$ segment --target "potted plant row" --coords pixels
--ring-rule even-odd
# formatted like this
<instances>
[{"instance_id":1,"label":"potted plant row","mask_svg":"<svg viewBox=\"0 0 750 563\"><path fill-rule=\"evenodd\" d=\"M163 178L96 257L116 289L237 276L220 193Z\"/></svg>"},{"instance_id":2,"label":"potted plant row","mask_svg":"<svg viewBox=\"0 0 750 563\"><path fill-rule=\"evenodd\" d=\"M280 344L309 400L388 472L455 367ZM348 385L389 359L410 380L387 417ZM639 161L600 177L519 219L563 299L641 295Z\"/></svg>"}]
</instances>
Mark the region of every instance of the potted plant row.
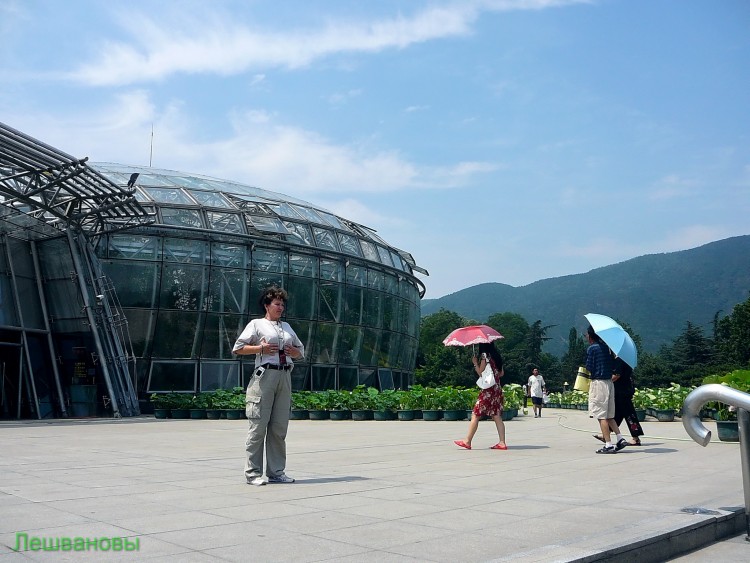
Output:
<instances>
[{"instance_id":1,"label":"potted plant row","mask_svg":"<svg viewBox=\"0 0 750 563\"><path fill-rule=\"evenodd\" d=\"M240 419L244 415L245 405L245 393L241 387L236 387L231 390L220 389L208 392L203 392L195 395L174 392L166 393L153 393L150 398L154 406L154 412L155 418L192 419L218 419L222 418L233 419Z\"/></svg>"}]
</instances>

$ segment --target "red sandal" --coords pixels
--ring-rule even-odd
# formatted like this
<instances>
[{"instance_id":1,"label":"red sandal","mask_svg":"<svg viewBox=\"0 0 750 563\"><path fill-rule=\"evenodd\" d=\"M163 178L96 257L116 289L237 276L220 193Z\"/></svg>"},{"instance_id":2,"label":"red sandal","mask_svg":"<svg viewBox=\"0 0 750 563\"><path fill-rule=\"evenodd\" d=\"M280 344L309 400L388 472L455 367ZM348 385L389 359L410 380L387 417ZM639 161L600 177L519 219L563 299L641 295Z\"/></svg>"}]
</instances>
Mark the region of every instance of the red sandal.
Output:
<instances>
[{"instance_id":1,"label":"red sandal","mask_svg":"<svg viewBox=\"0 0 750 563\"><path fill-rule=\"evenodd\" d=\"M460 447L469 450L471 450L471 445L467 444L462 440L457 440L453 443Z\"/></svg>"},{"instance_id":2,"label":"red sandal","mask_svg":"<svg viewBox=\"0 0 750 563\"><path fill-rule=\"evenodd\" d=\"M506 444L501 444L499 443L494 445L489 449L503 450L507 450L508 448Z\"/></svg>"}]
</instances>

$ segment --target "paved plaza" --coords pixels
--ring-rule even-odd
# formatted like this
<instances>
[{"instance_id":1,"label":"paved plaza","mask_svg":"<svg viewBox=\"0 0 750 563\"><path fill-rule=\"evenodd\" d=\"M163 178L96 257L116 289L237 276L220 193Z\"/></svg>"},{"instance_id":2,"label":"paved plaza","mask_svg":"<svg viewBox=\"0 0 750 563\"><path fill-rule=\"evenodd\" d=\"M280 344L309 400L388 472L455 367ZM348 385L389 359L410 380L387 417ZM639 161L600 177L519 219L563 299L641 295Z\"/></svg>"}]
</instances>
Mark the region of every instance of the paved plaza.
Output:
<instances>
[{"instance_id":1,"label":"paved plaza","mask_svg":"<svg viewBox=\"0 0 750 563\"><path fill-rule=\"evenodd\" d=\"M750 560L750 544L737 537L746 530L739 444L712 442L705 449L689 439L680 422L662 423L650 418L643 424L647 436L642 447L629 447L614 455L597 455L596 424L584 411L545 409L543 417L521 416L506 423L508 451L489 450L498 439L492 422L481 422L472 451L457 448L451 441L464 438L469 422L290 421L287 473L298 480L292 485L247 486L243 474L246 421L138 419L1 422L0 432L0 563L23 561L374 561L525 561L662 561L721 536L736 538L708 549L724 548L721 559ZM57 544L69 549L42 551ZM695 553L680 560L700 561ZM715 434L715 422L705 424ZM76 551L87 541L88 551Z\"/></svg>"}]
</instances>

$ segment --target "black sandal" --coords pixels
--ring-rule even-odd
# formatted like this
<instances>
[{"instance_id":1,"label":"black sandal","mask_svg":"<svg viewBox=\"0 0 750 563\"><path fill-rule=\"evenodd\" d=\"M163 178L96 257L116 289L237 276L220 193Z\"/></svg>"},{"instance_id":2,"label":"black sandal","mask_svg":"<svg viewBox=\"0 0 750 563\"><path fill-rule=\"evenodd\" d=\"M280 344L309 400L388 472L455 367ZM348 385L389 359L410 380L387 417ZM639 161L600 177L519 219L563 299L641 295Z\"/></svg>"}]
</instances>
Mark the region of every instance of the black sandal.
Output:
<instances>
[{"instance_id":1,"label":"black sandal","mask_svg":"<svg viewBox=\"0 0 750 563\"><path fill-rule=\"evenodd\" d=\"M606 442L605 441L602 436L603 435L594 434L593 437L598 440L602 442Z\"/></svg>"}]
</instances>

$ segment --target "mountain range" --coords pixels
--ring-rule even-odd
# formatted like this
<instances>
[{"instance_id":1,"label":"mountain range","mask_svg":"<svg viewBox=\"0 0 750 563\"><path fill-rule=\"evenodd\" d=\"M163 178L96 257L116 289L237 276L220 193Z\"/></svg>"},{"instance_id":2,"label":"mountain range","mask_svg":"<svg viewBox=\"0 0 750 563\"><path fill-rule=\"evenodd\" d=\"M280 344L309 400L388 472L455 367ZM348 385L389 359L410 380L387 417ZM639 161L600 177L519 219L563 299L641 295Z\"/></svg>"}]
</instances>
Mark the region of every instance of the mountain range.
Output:
<instances>
[{"instance_id":1,"label":"mountain range","mask_svg":"<svg viewBox=\"0 0 750 563\"><path fill-rule=\"evenodd\" d=\"M583 315L590 312L604 314L627 324L641 338L644 351L656 353L662 344L669 344L685 330L687 321L703 328L706 336L712 336L714 315L718 312L722 316L730 314L735 305L745 301L750 294L750 234L713 242L693 249L668 253L646 255L584 273L541 280L525 286L515 287L501 283L486 283L470 287L437 299L423 299L421 309L422 317L444 309L481 323L493 314L508 312L520 314L530 323L541 320L543 326L553 325L548 330L544 351L560 356L567 351L569 329L574 327L580 332L585 331L588 324Z\"/></svg>"}]
</instances>

